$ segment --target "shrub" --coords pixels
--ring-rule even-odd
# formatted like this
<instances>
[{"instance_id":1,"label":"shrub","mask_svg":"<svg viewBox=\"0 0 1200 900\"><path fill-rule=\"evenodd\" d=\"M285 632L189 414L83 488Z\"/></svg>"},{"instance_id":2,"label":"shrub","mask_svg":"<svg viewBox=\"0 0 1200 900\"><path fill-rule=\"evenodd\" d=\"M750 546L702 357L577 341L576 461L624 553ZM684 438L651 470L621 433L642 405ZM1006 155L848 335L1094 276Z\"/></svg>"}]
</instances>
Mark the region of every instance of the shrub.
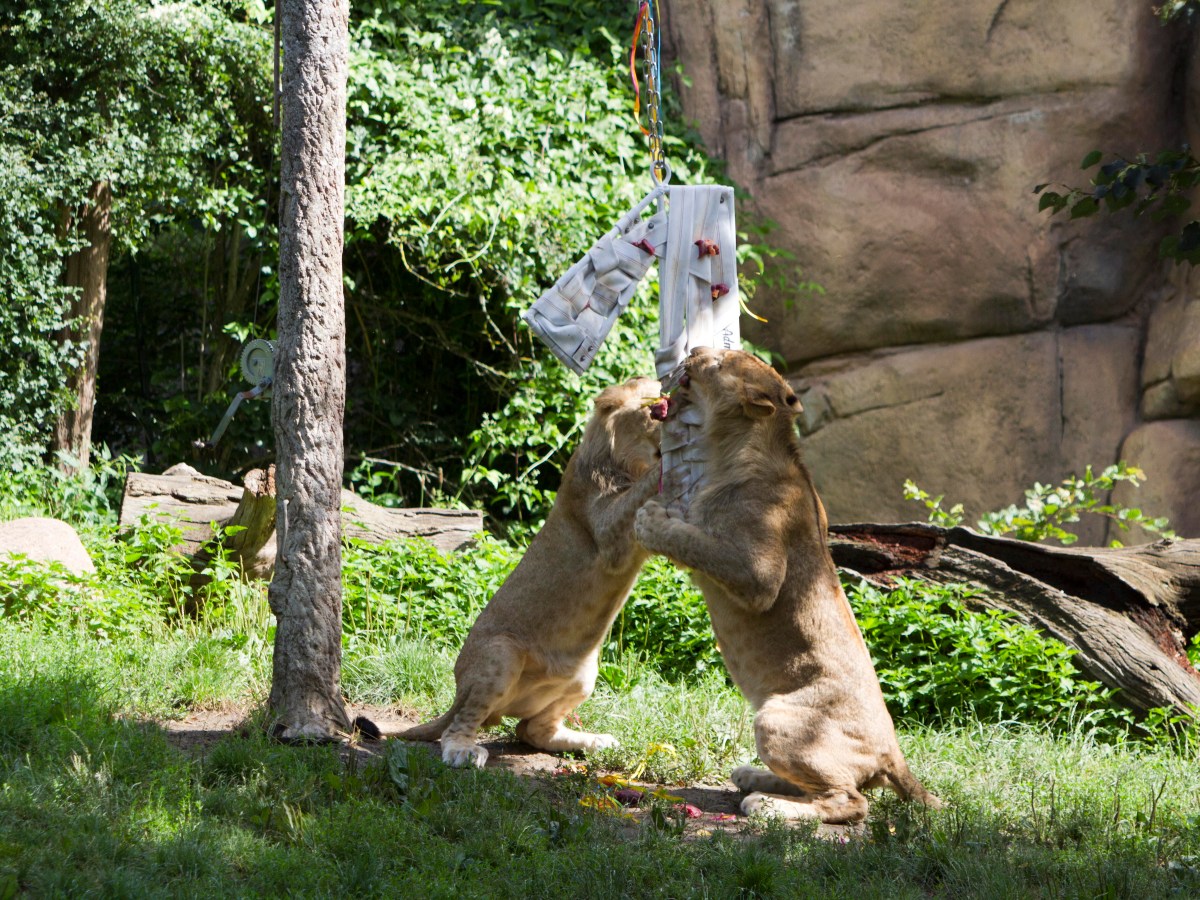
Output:
<instances>
[{"instance_id":1,"label":"shrub","mask_svg":"<svg viewBox=\"0 0 1200 900\"><path fill-rule=\"evenodd\" d=\"M1106 468L1097 476L1089 465L1082 476L1069 476L1056 486L1037 483L1025 492L1025 507L1011 505L1001 510L985 513L975 527L982 533L992 535L1010 535L1021 540L1034 541L1054 539L1067 546L1078 540L1078 536L1062 527L1079 521L1083 514L1102 516L1115 523L1121 531L1128 531L1131 525L1139 525L1143 530L1169 538L1176 536L1168 528L1168 519L1144 515L1140 510L1102 501L1102 497L1110 492L1118 482L1127 482L1136 487L1145 479L1144 471L1123 461ZM904 497L922 503L929 512L929 522L948 527L959 526L964 516L963 506L960 502L947 510L942 508L943 495L933 497L910 480L905 480Z\"/></svg>"},{"instance_id":2,"label":"shrub","mask_svg":"<svg viewBox=\"0 0 1200 900\"><path fill-rule=\"evenodd\" d=\"M896 717L926 724L966 717L995 722L1013 720L1067 727L1083 717L1094 724L1111 725L1132 720L1113 704L1112 692L1083 677L1071 662L1075 651L1000 612L969 610L970 588L903 579L887 590L856 580L846 590L874 659L888 705ZM473 549L445 556L420 539L377 546L350 540L345 553L344 625L349 641L372 641L383 634L422 639L454 651L460 646L475 618L519 560L522 549L484 536ZM723 669L704 601L684 572L662 558L649 560L604 645L600 676L618 691L637 680L629 659L671 681L693 681Z\"/></svg>"},{"instance_id":3,"label":"shrub","mask_svg":"<svg viewBox=\"0 0 1200 900\"><path fill-rule=\"evenodd\" d=\"M632 654L670 681L695 679L711 668L723 669L703 597L692 585L688 574L662 557L653 557L646 564L624 608L617 618L604 648L604 656L613 659Z\"/></svg>"},{"instance_id":4,"label":"shrub","mask_svg":"<svg viewBox=\"0 0 1200 900\"><path fill-rule=\"evenodd\" d=\"M972 611L965 605L975 590L963 585L944 586L912 579L899 579L887 591L863 581L849 584L847 592L875 664L888 705L894 716L927 724L968 717L990 722L1017 721L1069 725L1084 716L1096 724L1112 725L1130 718L1113 705L1113 691L1085 679L1071 662L1076 651L997 610Z\"/></svg>"},{"instance_id":5,"label":"shrub","mask_svg":"<svg viewBox=\"0 0 1200 900\"><path fill-rule=\"evenodd\" d=\"M471 550L444 555L426 541L418 539L375 545L356 539L346 540L343 558L343 628L353 640L368 640L381 634L426 638L436 645L456 648L461 645L478 614L520 559L520 550L488 536L481 536Z\"/></svg>"}]
</instances>

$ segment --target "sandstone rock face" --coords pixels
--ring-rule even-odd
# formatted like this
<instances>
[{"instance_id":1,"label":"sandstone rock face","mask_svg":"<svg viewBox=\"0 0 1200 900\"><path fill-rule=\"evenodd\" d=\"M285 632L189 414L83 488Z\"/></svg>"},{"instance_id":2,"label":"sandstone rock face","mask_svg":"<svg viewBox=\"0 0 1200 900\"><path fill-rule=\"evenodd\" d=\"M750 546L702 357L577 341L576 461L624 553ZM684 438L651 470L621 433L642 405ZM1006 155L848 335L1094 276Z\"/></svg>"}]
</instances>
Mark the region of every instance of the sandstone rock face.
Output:
<instances>
[{"instance_id":1,"label":"sandstone rock face","mask_svg":"<svg viewBox=\"0 0 1200 900\"><path fill-rule=\"evenodd\" d=\"M797 299L760 290L752 304L770 324L743 323L746 337L782 355L803 399L807 454L832 521L922 518L922 509L900 498L905 477L966 506L969 516L1020 501L1024 488L1127 458L1121 444L1140 421L1200 415L1200 309L1190 277L1158 260L1156 227L1125 215L1072 221L1038 212L1033 186L1042 182L1087 183L1078 163L1093 148L1130 155L1180 145L1185 109L1171 85L1186 56L1186 27L1160 27L1149 6L1108 0L1062 0L1054 5L1018 0L937 0L850 4L827 0L677 0L666 9L669 44L692 84L680 88L686 113L753 200L743 219L757 215L777 223L772 241L787 248L825 294ZM1140 508L1178 520L1191 499L1164 491L1161 508L1153 508L1142 491ZM1082 538L1100 542L1106 529L1096 522Z\"/></svg>"},{"instance_id":2,"label":"sandstone rock face","mask_svg":"<svg viewBox=\"0 0 1200 900\"><path fill-rule=\"evenodd\" d=\"M1136 460L1147 476L1146 482L1136 489L1121 483L1113 492L1113 499L1124 506L1137 508L1148 514L1157 514L1170 508L1171 528L1181 535L1200 535L1200 420L1189 419L1149 422L1132 431L1124 441L1121 450L1122 457ZM1157 538L1136 528L1124 533L1114 526L1109 531L1109 537L1129 544L1146 542Z\"/></svg>"},{"instance_id":3,"label":"sandstone rock face","mask_svg":"<svg viewBox=\"0 0 1200 900\"><path fill-rule=\"evenodd\" d=\"M0 523L0 557L21 554L38 562L59 562L76 575L95 571L94 565L74 529L67 523L53 518L27 517Z\"/></svg>"},{"instance_id":4,"label":"sandstone rock face","mask_svg":"<svg viewBox=\"0 0 1200 900\"><path fill-rule=\"evenodd\" d=\"M841 358L836 369L810 365L792 379L804 408L801 424L807 458L823 501L846 520L905 521L925 517L923 508L903 499L902 484L907 477L932 494L946 494L945 507L962 502L969 525L984 512L1021 502L1024 490L1035 481L1047 482L1087 466L1093 441L1102 440L1116 448L1132 423L1137 396L1137 328L1099 325L1066 330L881 351L853 359ZM1103 540L1105 522L1084 523L1081 539Z\"/></svg>"}]
</instances>

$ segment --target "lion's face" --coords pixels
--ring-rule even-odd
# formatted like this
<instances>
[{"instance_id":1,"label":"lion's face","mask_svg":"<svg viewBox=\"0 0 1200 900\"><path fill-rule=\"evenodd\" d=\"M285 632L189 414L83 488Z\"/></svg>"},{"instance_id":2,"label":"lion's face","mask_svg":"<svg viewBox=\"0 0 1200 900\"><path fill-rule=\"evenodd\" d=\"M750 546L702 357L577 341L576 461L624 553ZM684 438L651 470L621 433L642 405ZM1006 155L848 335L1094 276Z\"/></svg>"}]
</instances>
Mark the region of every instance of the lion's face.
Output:
<instances>
[{"instance_id":1,"label":"lion's face","mask_svg":"<svg viewBox=\"0 0 1200 900\"><path fill-rule=\"evenodd\" d=\"M791 387L773 368L752 355L738 350L716 350L700 346L694 349L684 361L679 379L681 401L699 404L706 420L722 420L737 419L760 420L780 416L786 417L789 422L801 409L799 401Z\"/></svg>"},{"instance_id":2,"label":"lion's face","mask_svg":"<svg viewBox=\"0 0 1200 900\"><path fill-rule=\"evenodd\" d=\"M618 467L636 478L658 462L660 451L660 420L655 414L661 391L659 382L651 378L640 377L605 389L595 400L593 423L599 425L598 433L606 435L611 444L612 456Z\"/></svg>"}]
</instances>

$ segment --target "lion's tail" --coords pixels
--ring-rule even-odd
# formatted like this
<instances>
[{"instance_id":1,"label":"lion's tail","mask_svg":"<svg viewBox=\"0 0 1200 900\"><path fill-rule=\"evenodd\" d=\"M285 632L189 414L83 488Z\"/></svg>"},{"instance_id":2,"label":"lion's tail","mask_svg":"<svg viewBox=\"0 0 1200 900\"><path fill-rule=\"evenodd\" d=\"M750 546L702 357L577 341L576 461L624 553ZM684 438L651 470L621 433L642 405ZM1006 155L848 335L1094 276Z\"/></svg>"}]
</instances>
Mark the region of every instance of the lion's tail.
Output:
<instances>
[{"instance_id":1,"label":"lion's tail","mask_svg":"<svg viewBox=\"0 0 1200 900\"><path fill-rule=\"evenodd\" d=\"M889 786L905 801L915 800L932 809L940 809L945 805L939 798L926 789L913 773L904 759L900 757L899 762L887 776Z\"/></svg>"},{"instance_id":2,"label":"lion's tail","mask_svg":"<svg viewBox=\"0 0 1200 900\"><path fill-rule=\"evenodd\" d=\"M415 741L436 741L440 739L443 733L460 709L464 698L456 697L455 702L447 712L431 721L415 726L400 733L398 737L404 740Z\"/></svg>"}]
</instances>

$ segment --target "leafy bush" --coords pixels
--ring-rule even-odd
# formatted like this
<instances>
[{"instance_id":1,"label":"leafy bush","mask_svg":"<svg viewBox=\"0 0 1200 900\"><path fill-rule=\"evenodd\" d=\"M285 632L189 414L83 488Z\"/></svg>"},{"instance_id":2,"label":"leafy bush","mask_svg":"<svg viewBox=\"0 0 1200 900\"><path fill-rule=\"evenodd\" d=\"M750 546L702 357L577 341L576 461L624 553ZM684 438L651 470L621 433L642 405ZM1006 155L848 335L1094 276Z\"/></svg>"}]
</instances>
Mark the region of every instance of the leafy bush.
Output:
<instances>
[{"instance_id":1,"label":"leafy bush","mask_svg":"<svg viewBox=\"0 0 1200 900\"><path fill-rule=\"evenodd\" d=\"M444 555L425 540L412 540L375 545L356 539L347 539L343 556L343 627L350 640L370 640L379 635L426 638L435 645L457 648L463 641L478 614L520 559L519 550L488 536L482 536L469 551Z\"/></svg>"},{"instance_id":2,"label":"leafy bush","mask_svg":"<svg viewBox=\"0 0 1200 900\"><path fill-rule=\"evenodd\" d=\"M53 190L53 182L41 169L26 162L17 148L0 141L0 244L0 330L7 338L0 342L0 473L36 462L51 436L54 420L66 401L60 373L80 363L83 348L56 340L56 333L66 326L64 315L69 298L67 289L61 285L61 259L74 245L59 237L46 219L47 193ZM0 118L4 117L7 105L0 99ZM0 79L0 97L5 83Z\"/></svg>"},{"instance_id":3,"label":"leafy bush","mask_svg":"<svg viewBox=\"0 0 1200 900\"><path fill-rule=\"evenodd\" d=\"M973 589L965 586L943 586L910 579L899 579L886 591L864 581L848 585L847 593L872 655L889 708L896 717L924 723L939 723L968 717L988 722L1018 721L1070 724L1084 716L1096 724L1112 725L1130 719L1112 703L1113 692L1083 678L1071 661L1075 651L1023 624L1007 613L991 610L977 612L966 608Z\"/></svg>"},{"instance_id":4,"label":"leafy bush","mask_svg":"<svg viewBox=\"0 0 1200 900\"><path fill-rule=\"evenodd\" d=\"M888 591L855 581L846 589L874 658L887 701L895 716L929 724L968 716L986 721L1016 720L1062 727L1084 720L1104 727L1128 722L1130 717L1113 706L1111 693L1082 677L1072 664L1073 652L1002 613L970 611L968 588L900 580ZM220 555L209 568L213 580L198 624L178 615L188 599L191 564L173 550L180 536L175 528L146 520L118 538L111 518L83 531L98 569L95 576L80 578L58 568L17 559L0 562L0 604L3 614L54 628L79 628L107 641L132 633L199 628L221 645L259 654L269 646L272 634L263 584L242 585L234 567ZM483 535L471 549L444 555L422 539L374 545L353 539L346 541L343 557L343 630L347 647L363 649L423 641L456 652L478 614L519 561L524 548ZM603 647L601 677L614 691L626 692L647 676L696 684L724 674L704 602L685 573L660 557L649 560ZM78 506L74 518L88 518L99 502L78 485L57 495Z\"/></svg>"},{"instance_id":5,"label":"leafy bush","mask_svg":"<svg viewBox=\"0 0 1200 900\"><path fill-rule=\"evenodd\" d=\"M0 520L26 515L47 515L63 519L77 526L99 526L115 523L126 475L137 468L137 461L125 456L114 456L105 446L93 447L89 466L77 471L74 467L67 470L32 459L23 460L11 467L0 466Z\"/></svg>"},{"instance_id":6,"label":"leafy bush","mask_svg":"<svg viewBox=\"0 0 1200 900\"><path fill-rule=\"evenodd\" d=\"M970 589L904 579L888 591L857 581L846 588L875 661L885 697L895 716L926 724L968 717L993 722L1015 720L1065 726L1083 717L1096 724L1112 725L1131 720L1113 704L1112 692L1082 677L1071 661L1075 652L1001 612L969 610ZM422 540L376 546L350 541L345 554L344 625L349 641L370 642L385 634L424 640L456 651L479 612L520 559L520 549L485 536L470 550L444 556ZM671 681L695 681L723 669L704 601L685 573L662 558L650 559L604 645L600 675L613 689L624 690L639 679L631 660Z\"/></svg>"},{"instance_id":7,"label":"leafy bush","mask_svg":"<svg viewBox=\"0 0 1200 900\"><path fill-rule=\"evenodd\" d=\"M256 221L264 165L255 165L246 149L258 135L269 145L269 131L262 123L269 82L269 31L244 20L262 7L261 0L189 0L169 4L139 0L26 0L0 8L0 197L0 329L7 337L0 349L0 467L12 457L35 458L50 443L53 418L72 401L63 384L82 359L82 337L62 338L72 292L61 283L65 256L84 242L73 223L97 183L112 185L112 263L119 268L122 254L148 244L164 229L217 231L223 224L236 227ZM143 298L134 287L132 301L140 345L153 342L141 333L143 299L178 307L181 284L208 281L210 252L186 254L197 263L194 277L175 278L158 298ZM128 378L145 394L149 380L144 364L150 351L143 346L138 353L139 367L130 367L130 354L121 353L112 384L118 393ZM122 312L121 284L109 292L111 311ZM232 279L223 294L239 298ZM100 404L100 431L107 410Z\"/></svg>"},{"instance_id":8,"label":"leafy bush","mask_svg":"<svg viewBox=\"0 0 1200 900\"><path fill-rule=\"evenodd\" d=\"M670 681L697 679L709 668L723 669L703 597L692 584L688 573L661 557L652 557L646 564L624 608L617 618L604 648L605 658L615 660L632 654ZM610 682L616 681L616 670L602 667L602 672Z\"/></svg>"},{"instance_id":9,"label":"leafy bush","mask_svg":"<svg viewBox=\"0 0 1200 900\"><path fill-rule=\"evenodd\" d=\"M381 635L426 639L436 646L458 649L478 614L519 561L524 549L483 535L471 550L445 555L423 540L414 540L374 545L354 539L347 541L343 565L343 628L350 639L369 641ZM691 678L720 663L703 599L690 583L688 574L663 559L650 559L603 647L606 660L632 656L670 680Z\"/></svg>"},{"instance_id":10,"label":"leafy bush","mask_svg":"<svg viewBox=\"0 0 1200 900\"><path fill-rule=\"evenodd\" d=\"M1175 537L1166 518L1147 516L1138 509L1103 501L1101 497L1111 491L1118 482L1127 482L1136 487L1145 479L1144 471L1123 461L1106 468L1097 476L1089 465L1081 477L1070 475L1058 486L1036 484L1025 492L1025 507L1013 505L998 511L985 513L975 527L982 533L992 535L1010 535L1021 540L1034 541L1054 539L1068 546L1079 539L1062 526L1080 521L1082 513L1105 517L1126 532L1132 524L1167 538ZM922 503L928 511L930 522L947 527L959 526L964 516L963 504L956 504L948 510L942 508L943 495L933 497L910 480L905 480L904 497Z\"/></svg>"}]
</instances>

